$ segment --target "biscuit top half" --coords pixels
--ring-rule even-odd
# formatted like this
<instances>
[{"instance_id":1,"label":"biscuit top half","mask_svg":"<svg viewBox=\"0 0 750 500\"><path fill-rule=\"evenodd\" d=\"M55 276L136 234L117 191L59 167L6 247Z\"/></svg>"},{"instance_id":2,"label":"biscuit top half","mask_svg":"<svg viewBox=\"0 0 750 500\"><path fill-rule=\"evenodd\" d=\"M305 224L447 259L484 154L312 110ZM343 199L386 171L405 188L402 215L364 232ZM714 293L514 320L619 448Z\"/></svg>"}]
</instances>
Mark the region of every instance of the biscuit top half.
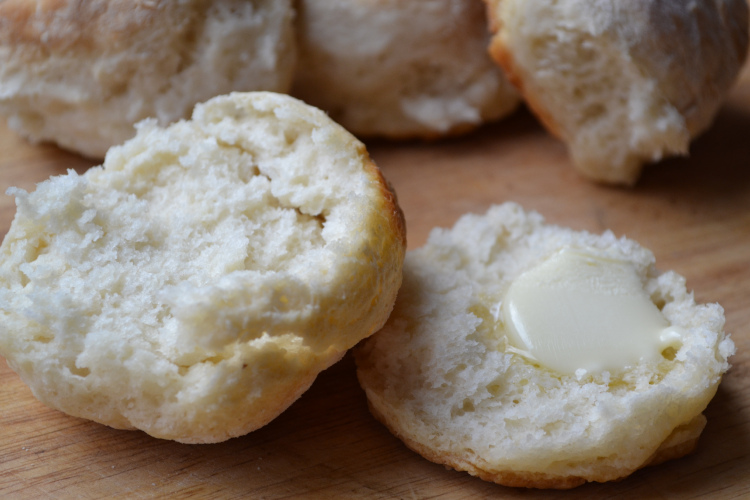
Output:
<instances>
[{"instance_id":1,"label":"biscuit top half","mask_svg":"<svg viewBox=\"0 0 750 500\"><path fill-rule=\"evenodd\" d=\"M59 375L95 394L129 383L135 394L161 401L200 401L215 397L216 378L236 376L238 366L270 363L263 373L280 379L288 368L314 374L341 357L346 350L378 329L388 316L400 283L405 241L404 221L395 197L361 143L319 111L289 97L269 92L221 96L195 108L192 121L181 121L163 130L152 121L140 123L136 138L110 150L103 165L78 176L75 172L43 182L32 194L14 188L18 212L0 251L0 307L4 318L0 328L0 353L36 387L53 387ZM226 380L238 396L249 387ZM54 398L67 392L56 387L48 396ZM157 382L142 382L141 370Z\"/></svg>"}]
</instances>

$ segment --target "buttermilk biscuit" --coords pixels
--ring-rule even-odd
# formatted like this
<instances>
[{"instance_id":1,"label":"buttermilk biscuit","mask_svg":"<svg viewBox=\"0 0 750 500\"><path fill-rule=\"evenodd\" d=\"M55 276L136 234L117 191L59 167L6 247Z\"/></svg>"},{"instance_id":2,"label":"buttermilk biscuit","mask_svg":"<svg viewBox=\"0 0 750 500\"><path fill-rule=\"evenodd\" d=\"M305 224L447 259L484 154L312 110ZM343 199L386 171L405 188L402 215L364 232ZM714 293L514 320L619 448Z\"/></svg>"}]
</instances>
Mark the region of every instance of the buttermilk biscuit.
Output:
<instances>
[{"instance_id":1,"label":"buttermilk biscuit","mask_svg":"<svg viewBox=\"0 0 750 500\"><path fill-rule=\"evenodd\" d=\"M41 401L62 411L121 429L139 428L154 436L189 443L217 442L252 431L273 419L308 388L318 373L342 357L346 350L381 327L391 310L400 281L405 243L404 221L394 195L367 154L364 146L320 111L287 96L269 93L239 93L213 99L196 107L191 121L180 121L164 129L151 120L139 124L136 137L109 151L104 164L80 176L73 172L42 182L32 194L12 188L19 209L0 250L0 352Z\"/></svg>"},{"instance_id":2,"label":"buttermilk biscuit","mask_svg":"<svg viewBox=\"0 0 750 500\"><path fill-rule=\"evenodd\" d=\"M723 332L724 314L719 304L697 305L685 286L685 280L674 272L657 273L651 252L624 238L616 239L611 232L595 235L545 224L539 214L527 213L513 203L492 207L484 216L464 215L451 230L435 229L424 247L406 254L403 284L394 310L385 327L355 350L359 379L367 394L372 413L411 448L431 460L503 485L546 488L568 488L590 481L608 481L621 478L646 465L674 458L691 451L706 421L702 413L728 367L727 359L734 351L734 345ZM606 265L616 262L629 268L645 301L672 334L678 331L680 340L649 359L642 358L618 371L577 370L565 374L529 357L509 342L509 318L502 313L510 286L524 273L563 251L599 254ZM600 286L607 278L592 280L591 285ZM564 346L569 339L561 338L553 341ZM617 294L603 285L603 294ZM599 314L596 307L589 308L589 315ZM617 347L603 348L609 356ZM629 334L621 341L629 345Z\"/></svg>"},{"instance_id":3,"label":"buttermilk biscuit","mask_svg":"<svg viewBox=\"0 0 750 500\"><path fill-rule=\"evenodd\" d=\"M687 154L690 141L709 126L745 60L748 42L748 8L746 0L707 0L685 1L659 0L486 0L495 32L490 51L517 86L528 104L550 131L566 143L575 166L582 174L597 181L629 185L635 183L644 163L656 161L666 156Z\"/></svg>"},{"instance_id":4,"label":"buttermilk biscuit","mask_svg":"<svg viewBox=\"0 0 750 500\"><path fill-rule=\"evenodd\" d=\"M468 131L487 121L503 117L515 109L519 101L518 95L487 54L489 38L486 16L481 3L471 0L303 0L299 3L297 24L300 55L293 93L309 103L326 110L333 118L355 134L363 136L383 136L395 138L431 138Z\"/></svg>"},{"instance_id":5,"label":"buttermilk biscuit","mask_svg":"<svg viewBox=\"0 0 750 500\"><path fill-rule=\"evenodd\" d=\"M33 141L48 141L93 158L102 158L110 146L121 143L135 135L134 123L153 116L162 125L189 116L194 104L233 91L264 90L286 92L290 87L296 52L293 37L291 0L192 0L178 1L156 0L5 0L0 3L0 114L6 117L11 128Z\"/></svg>"}]
</instances>

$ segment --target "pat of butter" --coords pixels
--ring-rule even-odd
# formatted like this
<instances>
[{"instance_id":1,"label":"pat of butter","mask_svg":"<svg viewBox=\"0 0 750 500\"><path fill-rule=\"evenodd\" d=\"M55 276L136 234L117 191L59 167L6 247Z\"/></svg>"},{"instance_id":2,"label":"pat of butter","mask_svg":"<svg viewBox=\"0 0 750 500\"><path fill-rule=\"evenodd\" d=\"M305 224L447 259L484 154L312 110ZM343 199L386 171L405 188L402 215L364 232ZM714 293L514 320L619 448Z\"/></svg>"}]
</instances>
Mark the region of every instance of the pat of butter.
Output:
<instances>
[{"instance_id":1,"label":"pat of butter","mask_svg":"<svg viewBox=\"0 0 750 500\"><path fill-rule=\"evenodd\" d=\"M603 371L618 372L643 360L660 360L664 350L670 347L679 348L682 336L679 329L670 325L646 293L633 266L628 262L565 248L521 275L512 283L502 304L506 332L510 350L555 371L579 375L585 372L599 373Z\"/></svg>"}]
</instances>

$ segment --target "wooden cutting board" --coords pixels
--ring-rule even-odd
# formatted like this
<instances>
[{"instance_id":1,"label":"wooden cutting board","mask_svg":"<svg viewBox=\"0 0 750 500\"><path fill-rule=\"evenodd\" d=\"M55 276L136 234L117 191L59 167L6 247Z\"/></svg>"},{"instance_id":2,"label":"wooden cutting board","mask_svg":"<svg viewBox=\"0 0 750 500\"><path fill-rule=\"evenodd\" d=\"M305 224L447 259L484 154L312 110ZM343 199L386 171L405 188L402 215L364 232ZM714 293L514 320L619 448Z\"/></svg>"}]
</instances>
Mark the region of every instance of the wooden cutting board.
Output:
<instances>
[{"instance_id":1,"label":"wooden cutting board","mask_svg":"<svg viewBox=\"0 0 750 500\"><path fill-rule=\"evenodd\" d=\"M368 143L369 151L396 189L407 220L409 248L420 247L433 226L450 226L464 212L483 213L491 204L513 200L542 213L552 222L598 233L608 229L636 240L654 251L659 269L672 269L684 275L699 302L718 302L726 308L727 328L738 347L733 366L706 412L709 422L694 455L640 471L619 483L586 485L567 492L528 491L497 486L429 462L407 449L369 415L364 396L356 382L354 364L349 356L319 376L310 391L271 424L244 437L213 445L186 445L154 439L140 432L120 431L64 415L37 402L26 387L4 362L0 362L0 498L203 497L285 498L290 497L335 498L607 498L750 498L750 70L746 70L712 129L693 144L690 159L671 159L649 168L634 189L597 186L575 175L562 144L551 138L526 111L461 138L433 143ZM52 147L28 145L0 124L0 191L12 185L31 190L37 182L70 169L83 172L93 163ZM12 197L0 195L0 235L5 235L15 211Z\"/></svg>"}]
</instances>

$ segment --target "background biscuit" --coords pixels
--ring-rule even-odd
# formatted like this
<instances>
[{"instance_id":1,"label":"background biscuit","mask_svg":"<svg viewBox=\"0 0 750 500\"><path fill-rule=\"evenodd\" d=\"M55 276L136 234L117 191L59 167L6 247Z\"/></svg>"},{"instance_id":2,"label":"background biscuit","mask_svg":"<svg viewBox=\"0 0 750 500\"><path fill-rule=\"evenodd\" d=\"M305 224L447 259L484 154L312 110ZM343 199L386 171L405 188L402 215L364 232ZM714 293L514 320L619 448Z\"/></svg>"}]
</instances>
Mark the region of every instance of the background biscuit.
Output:
<instances>
[{"instance_id":1,"label":"background biscuit","mask_svg":"<svg viewBox=\"0 0 750 500\"><path fill-rule=\"evenodd\" d=\"M300 55L293 93L307 102L327 111L336 120L356 135L401 138L432 138L468 131L487 121L498 119L512 112L519 102L519 96L487 54L488 33L486 16L481 3L467 0L304 0L298 3L297 29Z\"/></svg>"},{"instance_id":2,"label":"background biscuit","mask_svg":"<svg viewBox=\"0 0 750 500\"><path fill-rule=\"evenodd\" d=\"M672 155L687 155L690 140L710 126L745 60L748 44L748 6L746 0L700 0L696 1L642 0L612 1L584 0L486 0L495 32L490 51L522 93L525 101L550 131L566 143L574 165L580 173L596 181L629 185L635 183L644 164Z\"/></svg>"},{"instance_id":3,"label":"background biscuit","mask_svg":"<svg viewBox=\"0 0 750 500\"><path fill-rule=\"evenodd\" d=\"M231 91L264 90L286 92L290 86L295 60L292 20L293 13L290 0L200 0L174 1L158 0L146 2L126 0L7 0L0 3L0 113L6 117L11 128L33 141L49 141L92 158L101 159L109 147L121 143L135 134L134 123L153 116L162 125L189 116L194 104Z\"/></svg>"}]
</instances>

